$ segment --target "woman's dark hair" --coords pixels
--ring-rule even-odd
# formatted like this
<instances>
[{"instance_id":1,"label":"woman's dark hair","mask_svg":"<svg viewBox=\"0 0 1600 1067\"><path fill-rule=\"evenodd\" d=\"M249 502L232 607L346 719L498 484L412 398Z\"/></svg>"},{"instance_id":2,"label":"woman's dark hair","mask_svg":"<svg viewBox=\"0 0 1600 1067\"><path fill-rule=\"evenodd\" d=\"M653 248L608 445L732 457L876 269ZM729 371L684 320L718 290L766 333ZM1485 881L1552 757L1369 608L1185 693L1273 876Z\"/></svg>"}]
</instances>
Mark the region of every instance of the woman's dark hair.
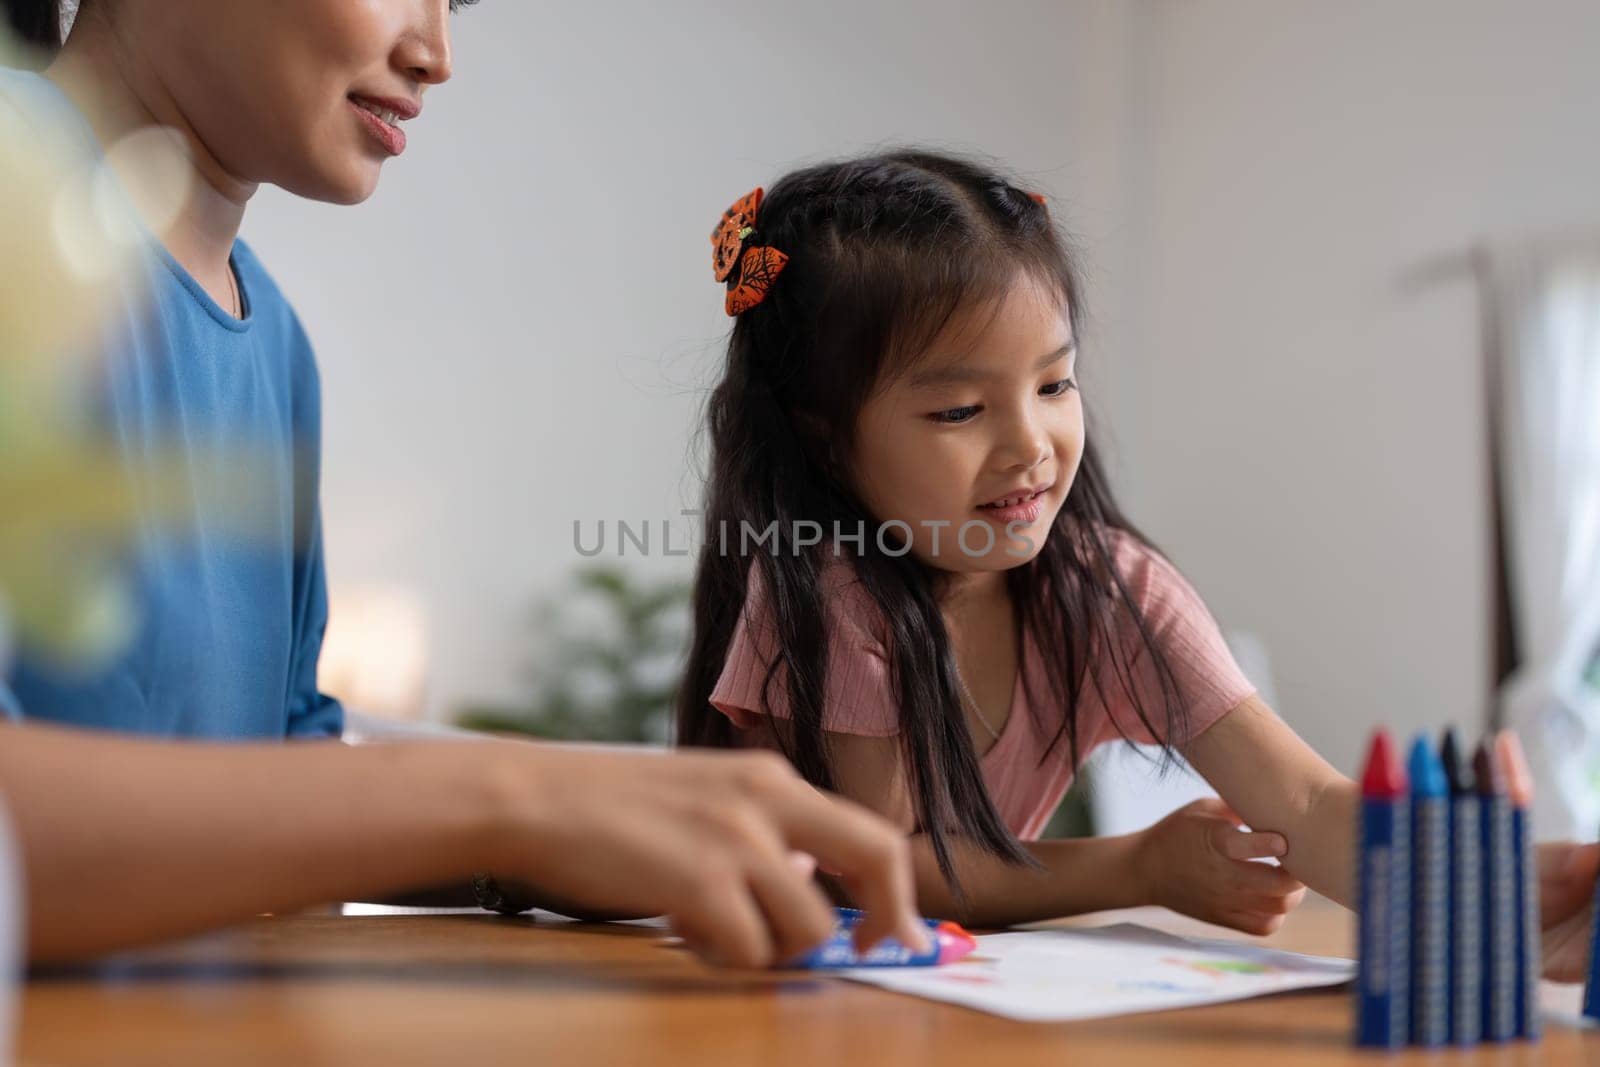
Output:
<instances>
[{"instance_id":1,"label":"woman's dark hair","mask_svg":"<svg viewBox=\"0 0 1600 1067\"><path fill-rule=\"evenodd\" d=\"M835 783L825 741L823 697L828 641L822 572L835 543L796 549L794 524L811 520L829 531L879 528L844 476L859 411L876 383L905 370L960 310L994 304L1025 274L1059 294L1078 338L1084 311L1076 266L1045 205L1001 175L974 162L923 151L905 150L806 168L780 179L765 195L749 243L772 246L791 257L764 300L734 321L722 380L709 399L710 472L705 503L705 533L694 588L694 636L677 707L677 740L682 745L724 747L734 744L733 727L709 702L746 597L749 566L762 568L780 654L766 674L767 692L782 666L793 730L778 732L786 755L807 781L828 790ZM1050 750L1065 742L1074 766L1079 756L1078 693L1108 676L1128 693L1146 730L1159 739L1185 736L1174 677L1113 563L1111 534L1120 530L1149 545L1116 507L1090 433L1074 483L1039 554L1006 574L1020 632L1032 634L1046 653L1051 700L1027 705L1063 709ZM889 665L899 707L900 736L919 827L927 833L941 869L959 896L950 847L953 832L1018 865L1033 862L1000 818L986 790L958 695L960 689L938 601L941 574L905 553L885 552L871 532L851 544L855 574L886 620ZM739 532L742 523L759 532L776 523L778 545L747 557L721 550L717 531ZM1164 707L1143 708L1128 665L1141 653L1153 658ZM1123 618L1132 615L1143 648L1125 648Z\"/></svg>"},{"instance_id":2,"label":"woman's dark hair","mask_svg":"<svg viewBox=\"0 0 1600 1067\"><path fill-rule=\"evenodd\" d=\"M4 7L12 33L23 42L49 54L58 51L62 44L61 28L62 6L60 0L0 0ZM454 11L477 2L477 0L450 0L450 10Z\"/></svg>"},{"instance_id":3,"label":"woman's dark hair","mask_svg":"<svg viewBox=\"0 0 1600 1067\"><path fill-rule=\"evenodd\" d=\"M62 43L60 30L61 8L60 0L4 0L7 20L14 36L27 44L50 53L57 51Z\"/></svg>"}]
</instances>

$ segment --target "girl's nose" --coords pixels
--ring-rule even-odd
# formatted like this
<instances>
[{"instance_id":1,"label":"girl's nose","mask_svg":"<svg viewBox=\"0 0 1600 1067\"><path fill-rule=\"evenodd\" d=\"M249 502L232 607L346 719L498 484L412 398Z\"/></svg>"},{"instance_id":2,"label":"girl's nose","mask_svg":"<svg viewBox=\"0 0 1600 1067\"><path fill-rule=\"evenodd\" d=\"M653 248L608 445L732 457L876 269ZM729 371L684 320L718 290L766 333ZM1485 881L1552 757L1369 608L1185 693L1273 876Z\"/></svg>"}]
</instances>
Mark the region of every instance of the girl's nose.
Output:
<instances>
[{"instance_id":1,"label":"girl's nose","mask_svg":"<svg viewBox=\"0 0 1600 1067\"><path fill-rule=\"evenodd\" d=\"M1008 436L1000 448L1000 458L1005 469L1013 471L1029 470L1041 463L1050 456L1049 440L1036 423L1028 419L1017 419L1012 425Z\"/></svg>"}]
</instances>

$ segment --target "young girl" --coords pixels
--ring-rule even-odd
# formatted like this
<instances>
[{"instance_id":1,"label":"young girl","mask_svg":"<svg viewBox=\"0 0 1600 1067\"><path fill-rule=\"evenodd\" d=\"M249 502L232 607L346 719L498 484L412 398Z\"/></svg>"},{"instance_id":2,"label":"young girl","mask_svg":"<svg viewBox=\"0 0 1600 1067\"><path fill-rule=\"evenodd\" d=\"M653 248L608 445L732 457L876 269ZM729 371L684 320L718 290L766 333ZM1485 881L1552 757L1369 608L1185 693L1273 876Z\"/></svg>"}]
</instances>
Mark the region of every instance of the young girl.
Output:
<instances>
[{"instance_id":1,"label":"young girl","mask_svg":"<svg viewBox=\"0 0 1600 1067\"><path fill-rule=\"evenodd\" d=\"M1304 891L1293 875L1250 859L1289 854L1305 826L1326 824L1337 850L1355 816L1338 777L1255 699L1194 591L1117 510L1085 424L1076 371L1082 309L1077 273L1042 200L978 165L928 153L907 152L804 169L734 206L713 240L735 321L725 377L710 401L712 467L695 607L697 628L679 717L685 744L779 747L811 782L861 800L913 834L923 906L988 926L1150 901L1256 933L1272 930ZM1259 833L1239 833L1225 806L1203 803L1132 839L1035 842L1084 756L1117 736L1181 748ZM1290 870L1343 900L1347 890L1334 866L1292 859ZM770 527L775 533L751 552L749 542Z\"/></svg>"},{"instance_id":2,"label":"young girl","mask_svg":"<svg viewBox=\"0 0 1600 1067\"><path fill-rule=\"evenodd\" d=\"M1117 906L1151 902L1254 933L1270 932L1309 887L1349 904L1358 792L1254 695L1193 588L1117 509L1086 423L1077 374L1083 310L1078 273L1042 199L979 164L926 152L906 151L802 169L734 205L713 236L715 267L735 316L724 377L710 399L711 470L694 604L696 631L679 709L679 737L685 745L777 747L811 783L860 800L912 835L921 906L985 927ZM1160 744L1186 757L1224 799L1188 808L1141 835L1111 840L1036 840L1086 754L1117 737Z\"/></svg>"}]
</instances>

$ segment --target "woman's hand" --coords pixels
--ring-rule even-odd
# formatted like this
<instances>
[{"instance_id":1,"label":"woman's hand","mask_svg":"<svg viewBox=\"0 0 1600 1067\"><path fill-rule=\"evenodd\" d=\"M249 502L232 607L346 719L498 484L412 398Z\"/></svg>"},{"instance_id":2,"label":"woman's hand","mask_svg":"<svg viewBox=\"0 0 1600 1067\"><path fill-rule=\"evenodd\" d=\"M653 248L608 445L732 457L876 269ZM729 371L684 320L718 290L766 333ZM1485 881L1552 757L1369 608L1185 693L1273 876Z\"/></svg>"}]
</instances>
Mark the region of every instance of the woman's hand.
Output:
<instances>
[{"instance_id":1,"label":"woman's hand","mask_svg":"<svg viewBox=\"0 0 1600 1067\"><path fill-rule=\"evenodd\" d=\"M1202 799L1183 807L1140 834L1134 861L1146 900L1192 917L1259 936L1277 931L1286 915L1304 899L1305 887L1281 868L1253 861L1258 858L1283 856L1288 846L1281 834L1241 831L1242 820L1220 799Z\"/></svg>"},{"instance_id":2,"label":"woman's hand","mask_svg":"<svg viewBox=\"0 0 1600 1067\"><path fill-rule=\"evenodd\" d=\"M508 821L496 836L494 876L527 883L572 910L605 914L666 914L692 947L714 961L736 966L763 966L802 953L831 935L835 915L811 877L809 858L797 866L795 851L803 852L840 878L868 914L855 935L861 949L888 935L920 947L928 937L915 909L909 846L903 835L865 809L819 792L804 782L783 758L768 752L655 754L558 746L506 746L498 772Z\"/></svg>"},{"instance_id":3,"label":"woman's hand","mask_svg":"<svg viewBox=\"0 0 1600 1067\"><path fill-rule=\"evenodd\" d=\"M1557 981L1578 982L1586 979L1594 923L1593 904L1597 874L1600 870L1600 844L1580 845L1568 842L1542 844L1537 847L1544 977Z\"/></svg>"},{"instance_id":4,"label":"woman's hand","mask_svg":"<svg viewBox=\"0 0 1600 1067\"><path fill-rule=\"evenodd\" d=\"M921 948L928 937L915 912L909 844L887 821L807 786L779 756L761 753L670 754L573 746L476 741L381 744L156 742L26 723L0 725L0 778L27 879L30 960L66 960L329 901L381 899L421 887L463 883L474 871L529 884L587 911L669 915L695 948L716 962L759 967L804 950L831 935L835 916L794 852L804 852L845 881L870 914L857 931L858 947L889 935ZM205 892L173 892L173 886L205 886Z\"/></svg>"}]
</instances>

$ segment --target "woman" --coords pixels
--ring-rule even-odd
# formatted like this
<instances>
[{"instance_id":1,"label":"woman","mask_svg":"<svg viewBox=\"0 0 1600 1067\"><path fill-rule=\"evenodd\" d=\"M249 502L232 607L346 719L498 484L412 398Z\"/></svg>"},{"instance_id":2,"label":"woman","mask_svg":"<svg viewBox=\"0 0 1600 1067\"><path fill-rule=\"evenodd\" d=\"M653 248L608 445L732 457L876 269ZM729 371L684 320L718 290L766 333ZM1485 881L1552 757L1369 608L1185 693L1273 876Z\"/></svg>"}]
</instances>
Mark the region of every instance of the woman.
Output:
<instances>
[{"instance_id":1,"label":"woman","mask_svg":"<svg viewBox=\"0 0 1600 1067\"><path fill-rule=\"evenodd\" d=\"M126 293L102 322L103 371L93 399L97 424L134 471L163 470L162 499L177 504L142 527L130 565L141 625L124 651L90 671L71 671L23 646L0 695L0 715L159 735L169 742L91 736L33 722L0 726L0 787L15 822L27 878L30 957L74 956L320 901L376 896L491 872L593 911L662 911L712 959L761 966L823 939L832 915L790 850L800 849L859 882L875 913L857 940L864 945L890 933L921 945L904 844L877 818L813 792L772 758L624 754L493 743L395 745L351 750L334 744L199 745L194 740L337 736L342 711L314 688L325 612L315 466L320 414L312 350L292 310L237 233L250 198L262 182L321 200L354 204L372 193L384 164L405 149L399 124L418 115L425 91L450 77L446 0L297 0L269 5L238 0L89 0L43 75L0 71L0 106L16 110L20 128L93 160L134 131L164 125L181 136L191 192L159 233L142 233ZM60 11L55 3L9 2L10 23L38 48L57 48ZM142 226L162 192L112 159L130 216ZM221 460L247 456L242 478ZM136 499L152 485L135 477Z\"/></svg>"}]
</instances>

